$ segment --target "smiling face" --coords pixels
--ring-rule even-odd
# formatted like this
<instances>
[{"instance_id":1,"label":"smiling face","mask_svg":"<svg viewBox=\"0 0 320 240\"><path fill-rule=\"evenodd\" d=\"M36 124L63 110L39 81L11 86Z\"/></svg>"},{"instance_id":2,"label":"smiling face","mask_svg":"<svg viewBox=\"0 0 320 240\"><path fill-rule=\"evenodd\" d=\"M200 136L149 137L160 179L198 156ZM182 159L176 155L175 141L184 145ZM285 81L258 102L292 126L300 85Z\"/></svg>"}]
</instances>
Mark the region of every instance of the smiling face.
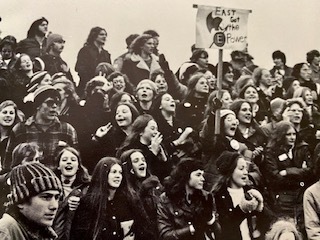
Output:
<instances>
[{"instance_id":1,"label":"smiling face","mask_svg":"<svg viewBox=\"0 0 320 240\"><path fill-rule=\"evenodd\" d=\"M4 127L9 127L13 125L16 116L16 112L14 107L12 106L8 106L4 108L0 111L0 125Z\"/></svg>"},{"instance_id":2,"label":"smiling face","mask_svg":"<svg viewBox=\"0 0 320 240\"><path fill-rule=\"evenodd\" d=\"M29 56L25 55L23 55L22 57L21 55L20 63L21 61L20 66L20 70L25 71L29 71L33 69L33 64Z\"/></svg>"},{"instance_id":3,"label":"smiling face","mask_svg":"<svg viewBox=\"0 0 320 240\"><path fill-rule=\"evenodd\" d=\"M245 102L245 103L242 104L238 113L237 117L240 123L245 124L250 124L252 119L252 110L250 104Z\"/></svg>"},{"instance_id":4,"label":"smiling face","mask_svg":"<svg viewBox=\"0 0 320 240\"><path fill-rule=\"evenodd\" d=\"M234 137L239 121L238 120L233 114L229 114L225 117L224 122L224 131L225 135L230 137Z\"/></svg>"},{"instance_id":5,"label":"smiling face","mask_svg":"<svg viewBox=\"0 0 320 240\"><path fill-rule=\"evenodd\" d=\"M257 103L259 99L259 96L257 90L253 87L249 87L245 90L244 95L244 99L248 101L248 102L254 104L252 103Z\"/></svg>"},{"instance_id":6,"label":"smiling face","mask_svg":"<svg viewBox=\"0 0 320 240\"><path fill-rule=\"evenodd\" d=\"M204 74L204 75L208 82L209 88L210 90L214 90L216 88L217 80L215 76L216 75L213 75L211 71L206 71Z\"/></svg>"},{"instance_id":7,"label":"smiling face","mask_svg":"<svg viewBox=\"0 0 320 240\"><path fill-rule=\"evenodd\" d=\"M161 99L160 109L162 109L164 111L173 113L174 111L175 113L176 108L176 104L174 99L173 98L170 94L164 94Z\"/></svg>"},{"instance_id":8,"label":"smiling face","mask_svg":"<svg viewBox=\"0 0 320 240\"><path fill-rule=\"evenodd\" d=\"M195 189L202 190L205 180L204 175L204 171L199 169L198 170L191 172L190 177L188 183L189 187Z\"/></svg>"},{"instance_id":9,"label":"smiling face","mask_svg":"<svg viewBox=\"0 0 320 240\"><path fill-rule=\"evenodd\" d=\"M155 81L154 81L157 87L158 91L158 93L164 93L168 91L168 86L166 81L164 77L164 75L163 77L160 73L155 79Z\"/></svg>"},{"instance_id":10,"label":"smiling face","mask_svg":"<svg viewBox=\"0 0 320 240\"><path fill-rule=\"evenodd\" d=\"M237 159L237 165L232 174L230 181L230 187L236 189L238 189L244 187L247 183L248 179L248 175L247 164L245 160L241 157Z\"/></svg>"},{"instance_id":11,"label":"smiling face","mask_svg":"<svg viewBox=\"0 0 320 240\"><path fill-rule=\"evenodd\" d=\"M263 69L261 75L260 84L267 87L271 86L272 82L272 79L270 71L269 71L265 69Z\"/></svg>"},{"instance_id":12,"label":"smiling face","mask_svg":"<svg viewBox=\"0 0 320 240\"><path fill-rule=\"evenodd\" d=\"M62 175L67 178L71 178L71 177L75 176L79 168L79 161L77 156L73 153L71 151L65 150L60 157L59 165L58 169L60 170Z\"/></svg>"},{"instance_id":13,"label":"smiling face","mask_svg":"<svg viewBox=\"0 0 320 240\"><path fill-rule=\"evenodd\" d=\"M125 83L124 77L122 76L118 76L112 80L113 84L113 88L118 92L123 92L126 86Z\"/></svg>"},{"instance_id":14,"label":"smiling face","mask_svg":"<svg viewBox=\"0 0 320 240\"><path fill-rule=\"evenodd\" d=\"M152 138L158 133L158 128L157 124L154 120L150 120L144 130L141 135L141 138L144 139L145 142L151 142Z\"/></svg>"},{"instance_id":15,"label":"smiling face","mask_svg":"<svg viewBox=\"0 0 320 240\"><path fill-rule=\"evenodd\" d=\"M135 176L139 178L145 178L147 174L147 165L146 160L144 156L141 152L133 152L130 156L131 161L132 165L132 169Z\"/></svg>"},{"instance_id":16,"label":"smiling face","mask_svg":"<svg viewBox=\"0 0 320 240\"><path fill-rule=\"evenodd\" d=\"M114 164L110 169L108 176L108 184L112 189L116 189L119 188L120 185L122 180L122 167L118 164Z\"/></svg>"},{"instance_id":17,"label":"smiling face","mask_svg":"<svg viewBox=\"0 0 320 240\"><path fill-rule=\"evenodd\" d=\"M120 102L119 100L119 104L122 103L133 103L132 99L131 98L128 94L123 94L121 97Z\"/></svg>"},{"instance_id":18,"label":"smiling face","mask_svg":"<svg viewBox=\"0 0 320 240\"><path fill-rule=\"evenodd\" d=\"M33 197L31 197L29 201L18 205L19 207L19 211L29 220L39 225L44 227L48 227L52 226L58 207L59 200L60 196L60 192L56 190L49 190L47 191L41 192L41 193Z\"/></svg>"},{"instance_id":19,"label":"smiling face","mask_svg":"<svg viewBox=\"0 0 320 240\"><path fill-rule=\"evenodd\" d=\"M119 105L117 108L116 112L115 119L119 127L124 128L126 128L132 124L132 115L131 111L129 107L125 105Z\"/></svg>"},{"instance_id":20,"label":"smiling face","mask_svg":"<svg viewBox=\"0 0 320 240\"><path fill-rule=\"evenodd\" d=\"M137 91L137 97L138 101L144 102L148 102L152 101L153 97L154 97L154 93L153 93L152 89L148 83L144 83L140 85L138 90Z\"/></svg>"},{"instance_id":21,"label":"smiling face","mask_svg":"<svg viewBox=\"0 0 320 240\"><path fill-rule=\"evenodd\" d=\"M234 76L233 69L230 65L228 68L228 73L227 71L224 75L224 80L230 83L233 83L234 79Z\"/></svg>"},{"instance_id":22,"label":"smiling face","mask_svg":"<svg viewBox=\"0 0 320 240\"><path fill-rule=\"evenodd\" d=\"M304 97L303 95L304 100L307 105L313 105L313 96L311 92L312 91L306 90L304 93Z\"/></svg>"}]
</instances>

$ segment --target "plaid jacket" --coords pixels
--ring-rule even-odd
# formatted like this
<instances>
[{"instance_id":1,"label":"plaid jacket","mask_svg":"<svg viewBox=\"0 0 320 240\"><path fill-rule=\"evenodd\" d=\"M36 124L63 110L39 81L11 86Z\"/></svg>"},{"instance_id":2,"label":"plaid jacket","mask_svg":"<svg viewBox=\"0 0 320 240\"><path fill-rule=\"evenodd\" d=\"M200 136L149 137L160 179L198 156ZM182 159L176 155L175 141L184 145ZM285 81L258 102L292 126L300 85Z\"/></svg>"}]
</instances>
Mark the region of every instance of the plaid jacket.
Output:
<instances>
[{"instance_id":1,"label":"plaid jacket","mask_svg":"<svg viewBox=\"0 0 320 240\"><path fill-rule=\"evenodd\" d=\"M39 146L43 153L43 158L41 162L51 169L55 169L57 165L55 162L54 157L55 150L60 140L65 142L72 147L77 148L78 142L76 130L69 124L61 121L57 118L53 122L46 131L43 131L39 125L35 121L34 115L32 116L24 122L16 124L13 128L9 138L8 144L6 150L5 159L3 165L3 170L10 170L12 161L12 152L17 145L21 143L28 142L36 142Z\"/></svg>"}]
</instances>

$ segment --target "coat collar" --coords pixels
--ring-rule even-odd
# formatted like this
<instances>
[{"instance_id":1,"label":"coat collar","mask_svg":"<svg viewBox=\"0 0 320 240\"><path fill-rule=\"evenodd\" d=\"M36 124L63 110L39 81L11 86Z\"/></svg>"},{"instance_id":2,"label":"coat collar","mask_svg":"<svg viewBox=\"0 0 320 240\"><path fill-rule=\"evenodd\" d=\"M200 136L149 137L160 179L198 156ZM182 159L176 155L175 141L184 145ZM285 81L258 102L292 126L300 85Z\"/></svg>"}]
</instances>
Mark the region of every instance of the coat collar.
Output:
<instances>
[{"instance_id":1,"label":"coat collar","mask_svg":"<svg viewBox=\"0 0 320 240\"><path fill-rule=\"evenodd\" d=\"M155 70L160 68L160 66L158 62L158 57L156 55L152 54L151 55L151 65L149 69L149 67L145 62L140 55L134 53L131 55L131 59L132 61L137 63L137 65L136 65L138 68L146 70L150 72L150 73L154 71Z\"/></svg>"}]
</instances>

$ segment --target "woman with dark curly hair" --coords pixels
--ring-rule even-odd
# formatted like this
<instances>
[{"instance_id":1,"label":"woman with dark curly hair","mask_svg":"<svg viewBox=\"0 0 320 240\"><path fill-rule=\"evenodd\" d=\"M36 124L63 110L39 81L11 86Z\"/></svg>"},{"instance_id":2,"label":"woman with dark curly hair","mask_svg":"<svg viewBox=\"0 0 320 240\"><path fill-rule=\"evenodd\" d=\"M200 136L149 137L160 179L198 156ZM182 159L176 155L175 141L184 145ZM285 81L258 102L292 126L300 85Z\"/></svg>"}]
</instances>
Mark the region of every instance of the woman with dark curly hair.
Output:
<instances>
[{"instance_id":1,"label":"woman with dark curly hair","mask_svg":"<svg viewBox=\"0 0 320 240\"><path fill-rule=\"evenodd\" d=\"M160 197L160 204L158 204L158 226L160 237L160 239L203 240L209 235L211 240L213 231L217 238L218 230L217 232L218 226L216 219L216 210L213 196L209 193L203 190L204 180L204 172L202 164L198 161L194 159L186 159L181 161L166 180L164 184L165 192Z\"/></svg>"},{"instance_id":2,"label":"woman with dark curly hair","mask_svg":"<svg viewBox=\"0 0 320 240\"><path fill-rule=\"evenodd\" d=\"M129 58L124 60L122 72L128 76L130 82L135 86L143 79L149 79L152 72L155 70L160 68L158 61L158 57L153 54L154 46L154 39L151 35L147 34L142 34L135 39L131 44L130 48L131 48L133 53Z\"/></svg>"},{"instance_id":3,"label":"woman with dark curly hair","mask_svg":"<svg viewBox=\"0 0 320 240\"><path fill-rule=\"evenodd\" d=\"M122 183L123 177L121 164L118 159L110 157L104 157L99 161L94 170L87 194L80 200L80 203L75 213L74 219L72 223L70 238L72 240L76 240L80 239L85 240L102 240L106 239L111 240L122 240L129 236L133 237L136 228L134 226L135 223L133 210L124 191L124 186Z\"/></svg>"},{"instance_id":4,"label":"woman with dark curly hair","mask_svg":"<svg viewBox=\"0 0 320 240\"><path fill-rule=\"evenodd\" d=\"M265 160L263 166L263 172L267 180L268 185L274 200L273 210L280 216L288 216L293 217L298 224L301 230L304 224L303 219L303 208L302 203L304 190L313 183L315 179L312 171L313 165L310 151L309 151L307 142L302 141L297 138L297 132L293 124L287 121L279 121L276 125L274 130L269 140L265 153Z\"/></svg>"},{"instance_id":5,"label":"woman with dark curly hair","mask_svg":"<svg viewBox=\"0 0 320 240\"><path fill-rule=\"evenodd\" d=\"M77 58L75 69L78 72L80 79L79 85L77 89L79 95L82 99L84 96L84 91L86 84L89 80L95 76L95 70L99 63L106 62L111 64L111 58L109 52L104 49L103 47L106 41L107 35L106 30L100 27L95 27L90 30L90 32L86 42L79 52Z\"/></svg>"}]
</instances>

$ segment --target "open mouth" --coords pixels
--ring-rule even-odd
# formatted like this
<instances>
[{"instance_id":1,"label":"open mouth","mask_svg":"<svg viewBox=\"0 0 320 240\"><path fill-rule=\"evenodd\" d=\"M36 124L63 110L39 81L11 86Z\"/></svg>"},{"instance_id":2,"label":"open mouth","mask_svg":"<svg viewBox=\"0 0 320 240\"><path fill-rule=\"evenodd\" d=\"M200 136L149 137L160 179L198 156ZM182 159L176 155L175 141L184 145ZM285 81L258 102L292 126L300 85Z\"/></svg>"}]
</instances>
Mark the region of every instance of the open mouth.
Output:
<instances>
[{"instance_id":1,"label":"open mouth","mask_svg":"<svg viewBox=\"0 0 320 240\"><path fill-rule=\"evenodd\" d=\"M73 167L68 165L68 166L65 167L65 170L70 171L74 168Z\"/></svg>"},{"instance_id":2,"label":"open mouth","mask_svg":"<svg viewBox=\"0 0 320 240\"><path fill-rule=\"evenodd\" d=\"M137 169L140 171L143 171L147 168L145 166L141 166Z\"/></svg>"}]
</instances>

